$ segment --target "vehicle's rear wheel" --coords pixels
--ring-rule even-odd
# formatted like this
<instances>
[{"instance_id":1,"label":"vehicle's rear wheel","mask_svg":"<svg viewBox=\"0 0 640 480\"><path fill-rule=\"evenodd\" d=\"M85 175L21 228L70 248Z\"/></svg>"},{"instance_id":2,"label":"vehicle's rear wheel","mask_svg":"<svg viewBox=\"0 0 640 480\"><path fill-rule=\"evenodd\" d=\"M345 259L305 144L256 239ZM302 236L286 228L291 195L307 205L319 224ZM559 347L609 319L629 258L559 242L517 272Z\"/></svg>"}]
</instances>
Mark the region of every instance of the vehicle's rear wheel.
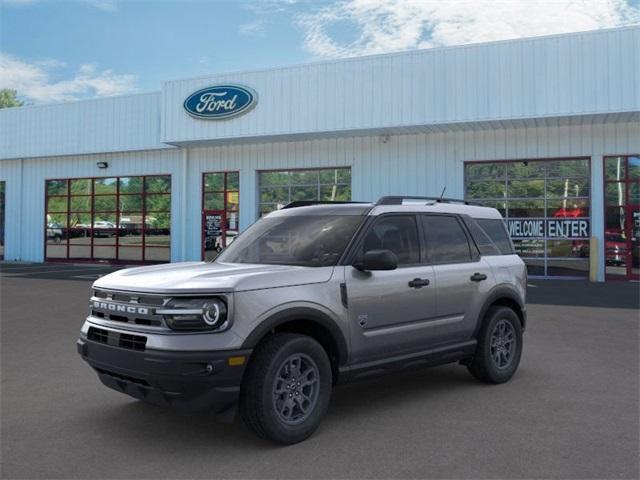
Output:
<instances>
[{"instance_id":1,"label":"vehicle's rear wheel","mask_svg":"<svg viewBox=\"0 0 640 480\"><path fill-rule=\"evenodd\" d=\"M523 346L521 325L517 314L509 307L496 306L489 309L477 338L478 342L477 349L474 357L468 366L470 373L479 380L489 383L503 383L511 379L518 367L520 360Z\"/></svg>"},{"instance_id":2,"label":"vehicle's rear wheel","mask_svg":"<svg viewBox=\"0 0 640 480\"><path fill-rule=\"evenodd\" d=\"M252 356L243 380L240 398L240 413L247 426L260 436L282 444L291 444L299 442L307 438L316 430L328 408L332 386L332 372L329 359L325 351L319 343L308 336L290 333L279 333L269 337L258 346Z\"/></svg>"}]
</instances>

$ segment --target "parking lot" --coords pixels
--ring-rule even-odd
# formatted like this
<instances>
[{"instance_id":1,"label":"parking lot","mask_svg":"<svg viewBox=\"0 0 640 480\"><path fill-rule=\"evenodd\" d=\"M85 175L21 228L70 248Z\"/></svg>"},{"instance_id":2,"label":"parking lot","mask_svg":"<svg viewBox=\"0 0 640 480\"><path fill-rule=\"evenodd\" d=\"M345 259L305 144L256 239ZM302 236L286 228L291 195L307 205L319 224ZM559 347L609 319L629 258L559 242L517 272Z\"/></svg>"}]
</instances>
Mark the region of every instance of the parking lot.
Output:
<instances>
[{"instance_id":1,"label":"parking lot","mask_svg":"<svg viewBox=\"0 0 640 480\"><path fill-rule=\"evenodd\" d=\"M638 283L593 284L567 281L533 281L529 291L529 319L521 368L510 383L496 387L479 384L458 364L412 371L336 388L328 416L312 439L290 447L278 447L255 438L238 419L231 425L218 424L207 414L185 414L141 403L102 386L93 372L76 354L75 341L87 309L91 281L114 268L94 265L0 265L1 391L2 478L475 478L638 478L639 406Z\"/></svg>"}]
</instances>

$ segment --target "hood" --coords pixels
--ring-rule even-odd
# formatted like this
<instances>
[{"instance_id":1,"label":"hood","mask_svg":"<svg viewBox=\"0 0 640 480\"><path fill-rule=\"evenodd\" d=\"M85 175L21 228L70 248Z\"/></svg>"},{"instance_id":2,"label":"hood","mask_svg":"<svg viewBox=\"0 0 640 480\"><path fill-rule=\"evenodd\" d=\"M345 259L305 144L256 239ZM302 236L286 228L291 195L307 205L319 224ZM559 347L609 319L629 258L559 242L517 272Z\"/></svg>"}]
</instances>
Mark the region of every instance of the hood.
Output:
<instances>
[{"instance_id":1,"label":"hood","mask_svg":"<svg viewBox=\"0 0 640 480\"><path fill-rule=\"evenodd\" d=\"M326 282L331 278L333 267L300 267L294 266L193 262L186 262L133 268L120 270L100 278L94 284L95 288L154 293L208 293L242 291Z\"/></svg>"}]
</instances>

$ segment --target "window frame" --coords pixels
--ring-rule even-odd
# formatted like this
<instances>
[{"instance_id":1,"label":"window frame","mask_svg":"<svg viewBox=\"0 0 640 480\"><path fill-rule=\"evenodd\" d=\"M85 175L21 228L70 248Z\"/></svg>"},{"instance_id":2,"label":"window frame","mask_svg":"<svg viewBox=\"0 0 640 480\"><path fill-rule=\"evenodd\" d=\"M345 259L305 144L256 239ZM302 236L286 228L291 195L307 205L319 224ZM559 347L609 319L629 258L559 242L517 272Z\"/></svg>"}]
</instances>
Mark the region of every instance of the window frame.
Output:
<instances>
[{"instance_id":1,"label":"window frame","mask_svg":"<svg viewBox=\"0 0 640 480\"><path fill-rule=\"evenodd\" d=\"M44 179L44 194L43 257L46 262L75 263L92 263L98 261L104 261L115 264L142 264L167 263L171 261L171 220L169 224L169 242L166 246L154 243L147 244L147 231L165 230L162 228L146 227L146 217L155 214L168 214L171 219L173 194L173 178L171 174L157 174L92 176L88 177L48 178ZM62 229L64 233L65 251L65 257L47 257L48 237L48 214L57 214L66 216L66 222ZM140 245L133 247L122 244L120 240L121 234L120 219L123 213L128 214L139 214L142 220L140 231ZM95 229L96 215L115 215L115 228L107 231L115 233L113 244L95 244L96 232L107 229ZM72 214L90 215L89 227L80 229L85 230L90 240L88 244L74 244L68 234L77 228L69 226ZM142 203L140 211L121 211L120 206L120 196L131 196L140 195ZM146 200L148 195L165 196L169 198L169 205L167 210L147 210ZM169 192L147 192L147 180L154 177L163 177L168 178ZM142 187L139 193L120 193L121 181L125 178L142 178ZM96 197L109 197L116 196L116 206L114 211L96 211L95 206ZM115 193L95 193L96 180L115 179ZM90 207L89 211L71 211L71 198L89 198ZM49 202L51 198L60 198L66 200L66 210L62 212L49 212ZM71 182L80 180L89 181L89 191L73 195L71 189ZM158 249L167 249L169 253L167 260L147 260L147 250L152 252ZM66 193L49 195L48 188L49 182L64 182ZM70 257L71 247L88 247L90 252L88 257ZM131 251L131 249L140 249L140 260L121 259L121 251ZM99 247L114 248L114 257L95 256L95 246Z\"/></svg>"},{"instance_id":2,"label":"window frame","mask_svg":"<svg viewBox=\"0 0 640 480\"><path fill-rule=\"evenodd\" d=\"M482 256L479 249L464 220L463 215L433 212L419 212L420 218L420 228L423 232L421 239L424 245L424 254L427 261L426 265L434 266L447 265L455 265L459 264L478 263ZM432 261L429 250L429 242L427 241L426 232L422 221L422 217L451 217L455 219L463 232L465 236L469 250L469 260L465 261L446 261L438 262Z\"/></svg>"},{"instance_id":3,"label":"window frame","mask_svg":"<svg viewBox=\"0 0 640 480\"><path fill-rule=\"evenodd\" d=\"M316 187L316 198L313 200L320 200L320 191L323 186L334 185L333 183L322 183L320 180L320 174L322 171L339 170L349 170L349 182L340 182L334 184L340 186L348 186L351 191L350 200L352 197L352 177L353 169L350 165L343 166L317 167L306 167L256 170L257 178L257 212L259 219L262 215L262 210L263 206L273 205L273 202L261 202L261 194L263 190L282 188L288 190L288 203L291 203L292 192L292 188L303 187ZM291 176L289 176L287 184L276 184L265 186L261 181L262 175L270 173L286 173L305 172L303 171L318 172L318 181L314 184L292 184L291 180ZM272 211L278 210L276 208Z\"/></svg>"},{"instance_id":4,"label":"window frame","mask_svg":"<svg viewBox=\"0 0 640 480\"><path fill-rule=\"evenodd\" d=\"M640 186L640 177L636 178L631 178L629 169L630 159L633 157L640 157L640 153L628 153L626 154L611 154L603 155L602 169L603 177L603 191L602 195L603 203L603 211L604 235L603 244L606 244L607 220L607 213L609 209L622 209L625 216L632 212L636 207L640 209L640 205L630 203L631 195L631 185L635 184ZM627 250L627 258L626 271L624 275L607 272L606 253L605 251L605 266L604 270L605 280L636 280L640 279L640 275L634 274L632 262L633 236L633 217L631 216L628 227L631 235L627 236L625 243ZM623 159L624 163L624 176L620 179L607 179L607 160L615 159L617 158ZM613 204L608 203L608 197L607 186L621 183L625 188L623 205Z\"/></svg>"},{"instance_id":5,"label":"window frame","mask_svg":"<svg viewBox=\"0 0 640 480\"><path fill-rule=\"evenodd\" d=\"M347 248L343 260L337 263L337 265L348 266L352 266L369 230L374 226L379 219L391 216L413 216L418 231L419 251L419 263L398 265L397 269L405 268L431 266L439 265L476 263L480 261L481 255L463 219L464 215L448 213L412 211L408 212L386 212L379 215L367 215L367 219L355 233L353 241ZM446 216L456 218L466 236L470 252L470 260L467 262L458 262L432 263L428 257L426 237L425 236L421 219L419 217L424 215L435 216Z\"/></svg>"},{"instance_id":6,"label":"window frame","mask_svg":"<svg viewBox=\"0 0 640 480\"><path fill-rule=\"evenodd\" d=\"M417 235L418 243L418 251L419 259L418 263L404 264L398 265L396 269L407 268L425 265L423 255L423 244L421 236L420 226L417 217L418 212L387 212L379 215L367 215L367 221L363 222L360 227L355 233L354 240L347 248L344 260L337 263L337 265L352 266L357 259L358 253L363 245L365 238L374 226L382 219L399 216L409 216L413 217Z\"/></svg>"},{"instance_id":7,"label":"window frame","mask_svg":"<svg viewBox=\"0 0 640 480\"><path fill-rule=\"evenodd\" d=\"M573 218L586 219L590 221L590 230L589 235L593 237L593 211L594 205L592 176L593 168L592 156L566 156L562 157L528 158L512 158L476 161L472 160L464 161L463 169L463 179L464 199L490 206L496 202L499 206L498 210L502 212L504 204L504 212L503 217L505 222L511 219L521 219L525 217L510 215L510 202L540 200L544 201L545 216L527 217L525 218L533 220L546 220L555 218L549 212L549 204L564 197L547 195L547 183L552 180L565 179L575 180L579 179L588 181L588 189L578 196L568 198L586 202L588 209L588 215ZM510 236L515 254L521 256L526 264L527 259L539 259L541 263L542 273L528 273L539 278L556 278L560 279L575 278L581 279L588 278L588 270L586 275L581 275L576 271L571 275L565 275L549 274L548 267L551 261L561 260L574 261L580 261L585 259L576 257L552 257L547 254L547 244L555 240L571 240L577 242L588 242L588 238L569 237L565 238L556 238L550 237L545 233L544 237L523 238ZM544 180L544 197L508 197L508 182L515 179L520 180ZM504 182L504 196L499 198L494 197L478 198L469 197L467 191L469 184L475 181L480 182L489 180ZM550 174L547 164L562 161L584 161L588 165L584 174L573 174L562 177ZM508 165L525 162L533 162L545 164L544 174L535 178L530 176L520 178L510 176L508 172ZM468 166L492 164L504 165L504 171L498 176L483 179L479 177L469 177ZM541 257L524 257L516 250L521 241L542 241L544 253ZM625 156L623 155L606 155L605 157ZM606 179L603 191L606 196Z\"/></svg>"},{"instance_id":8,"label":"window frame","mask_svg":"<svg viewBox=\"0 0 640 480\"><path fill-rule=\"evenodd\" d=\"M6 184L6 180L2 179L0 181L0 246L2 246L2 252L0 252L0 260L4 260L4 253L6 246Z\"/></svg>"},{"instance_id":9,"label":"window frame","mask_svg":"<svg viewBox=\"0 0 640 480\"><path fill-rule=\"evenodd\" d=\"M223 250L228 245L227 240L227 232L235 232L237 237L240 233L240 187L241 179L240 170L217 170L213 171L203 171L201 174L201 204L200 227L201 234L200 245L201 260L206 262L206 244L205 217L207 213L216 212L222 212L222 222L223 228L221 232L222 244ZM206 208L206 199L208 194L222 194L223 198L222 209L216 209ZM206 183L207 175L222 175L222 190L211 189L207 189ZM234 205L229 203L228 198L228 193L236 193L238 201L237 205L235 209L230 209L228 205ZM232 229L226 228L230 213L235 213L236 217L236 228ZM237 175L237 188L229 188L229 175Z\"/></svg>"},{"instance_id":10,"label":"window frame","mask_svg":"<svg viewBox=\"0 0 640 480\"><path fill-rule=\"evenodd\" d=\"M475 244L481 256L499 256L516 254L514 246L505 224L504 219L492 218L477 218L466 215L462 217L462 219L466 226L470 236ZM498 245L479 221L490 221L501 222L504 233L509 243L510 248L508 252L502 252ZM469 226L469 222L475 222L493 244L498 252L493 254L482 253L480 246L478 243Z\"/></svg>"}]
</instances>

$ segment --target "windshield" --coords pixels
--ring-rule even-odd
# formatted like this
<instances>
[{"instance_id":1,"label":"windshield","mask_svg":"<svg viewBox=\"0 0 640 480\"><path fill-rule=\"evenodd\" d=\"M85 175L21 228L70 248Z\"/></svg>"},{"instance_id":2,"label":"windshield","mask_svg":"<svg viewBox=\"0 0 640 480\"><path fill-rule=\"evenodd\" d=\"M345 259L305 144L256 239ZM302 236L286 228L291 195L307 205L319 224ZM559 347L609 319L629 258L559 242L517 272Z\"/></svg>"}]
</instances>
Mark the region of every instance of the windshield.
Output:
<instances>
[{"instance_id":1,"label":"windshield","mask_svg":"<svg viewBox=\"0 0 640 480\"><path fill-rule=\"evenodd\" d=\"M254 224L221 253L215 262L293 265L313 267L332 266L337 263L361 221L364 217L357 215L323 216L312 215L306 216L289 215L263 218Z\"/></svg>"}]
</instances>

